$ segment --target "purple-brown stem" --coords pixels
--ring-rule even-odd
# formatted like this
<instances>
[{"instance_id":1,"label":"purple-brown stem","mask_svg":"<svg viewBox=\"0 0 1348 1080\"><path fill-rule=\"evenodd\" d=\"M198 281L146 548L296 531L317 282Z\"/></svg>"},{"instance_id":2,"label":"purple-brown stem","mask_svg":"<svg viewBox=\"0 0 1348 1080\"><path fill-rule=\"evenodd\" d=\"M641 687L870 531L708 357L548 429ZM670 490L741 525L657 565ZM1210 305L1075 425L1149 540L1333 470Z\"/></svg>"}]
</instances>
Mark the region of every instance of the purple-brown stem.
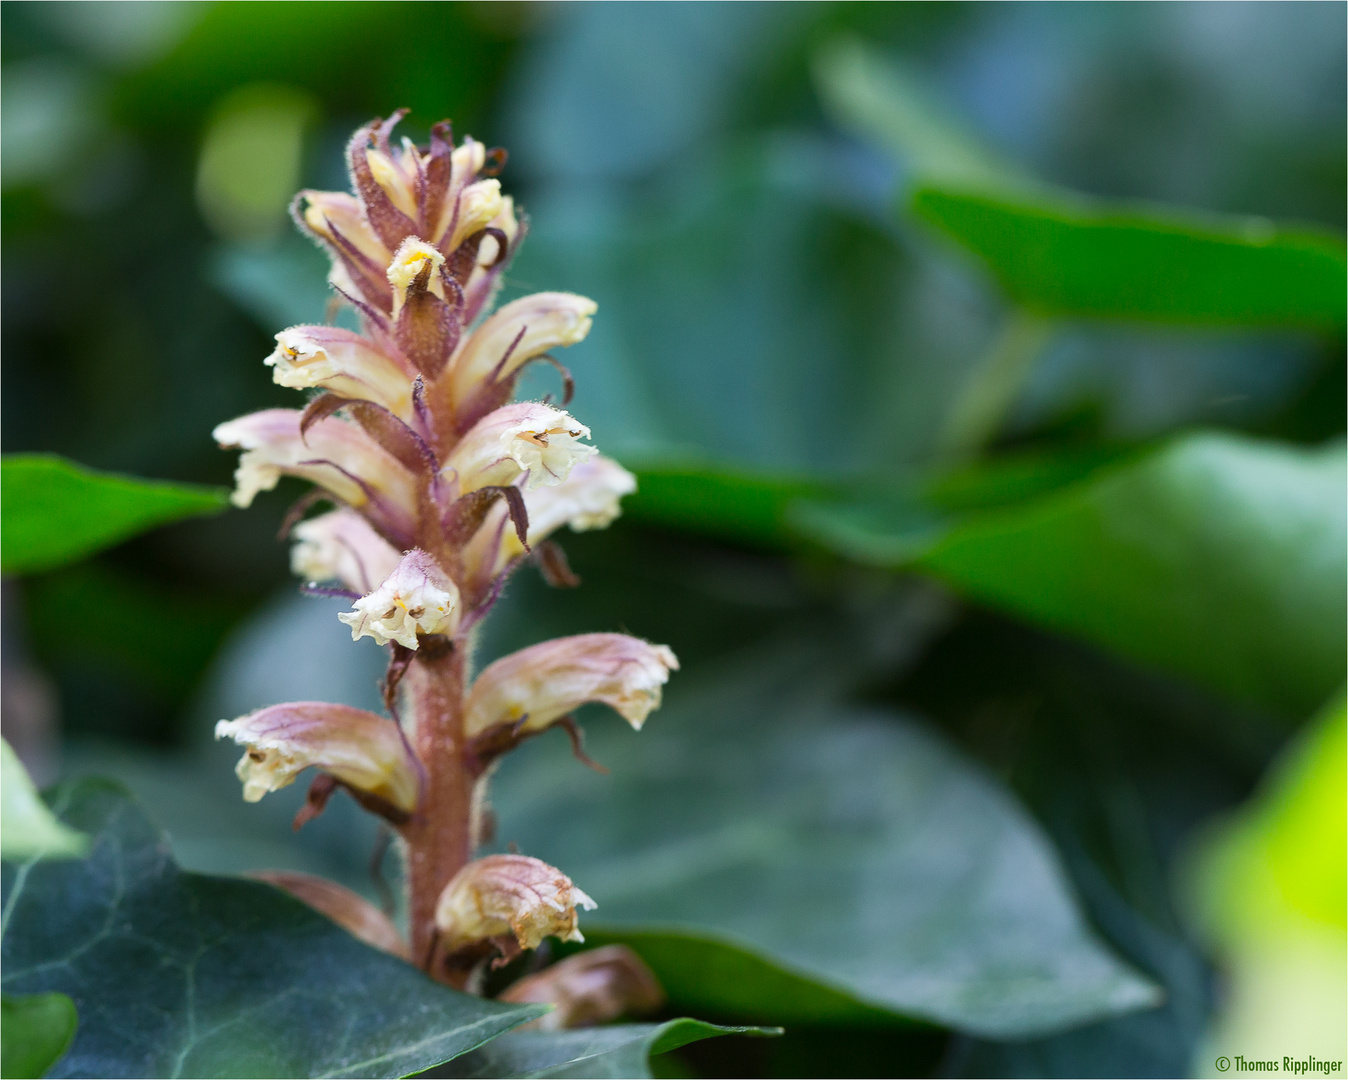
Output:
<instances>
[{"instance_id":1,"label":"purple-brown stem","mask_svg":"<svg viewBox=\"0 0 1348 1080\"><path fill-rule=\"evenodd\" d=\"M399 829L406 845L410 957L434 977L454 985L460 981L436 962L435 908L439 896L452 877L470 860L472 853L472 802L474 779L466 767L463 710L467 673L466 642L433 644L425 641L401 682L415 727L414 744L427 769L421 811Z\"/></svg>"}]
</instances>

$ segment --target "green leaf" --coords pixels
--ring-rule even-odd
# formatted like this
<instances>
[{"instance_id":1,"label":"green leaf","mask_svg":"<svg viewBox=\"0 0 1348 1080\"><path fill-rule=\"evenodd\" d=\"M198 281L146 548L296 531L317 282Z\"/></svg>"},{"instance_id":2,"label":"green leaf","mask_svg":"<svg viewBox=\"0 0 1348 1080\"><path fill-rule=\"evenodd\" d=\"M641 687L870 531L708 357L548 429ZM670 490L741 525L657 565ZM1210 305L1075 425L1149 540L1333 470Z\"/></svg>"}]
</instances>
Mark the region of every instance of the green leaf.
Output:
<instances>
[{"instance_id":1,"label":"green leaf","mask_svg":"<svg viewBox=\"0 0 1348 1080\"><path fill-rule=\"evenodd\" d=\"M433 1067L539 1014L538 1007L507 1006L460 994L436 984L402 961L368 947L298 901L260 882L184 873L172 861L165 838L120 787L106 781L89 780L57 788L50 801L62 819L97 836L92 854L84 862L32 862L6 871L2 974L6 993L64 992L74 1000L82 1021L73 1043L53 1075L158 1077L399 1076Z\"/></svg>"},{"instance_id":2,"label":"green leaf","mask_svg":"<svg viewBox=\"0 0 1348 1080\"><path fill-rule=\"evenodd\" d=\"M955 527L921 529L875 505L801 507L794 519L816 539L859 561L890 567L914 566L937 576L968 597L1064 633L1080 636L1142 663L1198 680L1231 697L1291 715L1305 714L1344 678L1346 516L1343 444L1308 450L1227 434L1194 434L1136 461L1104 470L1079 484L1000 512L978 515Z\"/></svg>"},{"instance_id":3,"label":"green leaf","mask_svg":"<svg viewBox=\"0 0 1348 1080\"><path fill-rule=\"evenodd\" d=\"M874 1018L881 1011L999 1037L1025 1037L1152 1005L1156 990L1106 952L1084 924L1050 844L1001 786L910 720L884 712L843 708L815 672L820 649L783 647L770 658L737 662L734 677L671 691L673 703L636 736L611 724L593 725L589 751L612 772L601 779L557 755L547 739L525 747L503 765L495 794L500 839L562 868L601 905L591 922L611 938L633 930L726 943L758 960L751 984L728 988L711 979L697 1007L724 1006L733 998L744 1021L778 1022L779 1008L801 999L801 980L819 985L827 1018ZM666 985L697 988L704 980L706 949L646 951ZM733 956L710 970L734 973Z\"/></svg>"},{"instance_id":4,"label":"green leaf","mask_svg":"<svg viewBox=\"0 0 1348 1080\"><path fill-rule=\"evenodd\" d=\"M3 528L3 571L7 574L33 573L78 560L151 528L188 517L216 513L227 505L228 493L223 489L147 480L91 470L52 454L7 454L0 463L0 486L3 490L0 522Z\"/></svg>"},{"instance_id":5,"label":"green leaf","mask_svg":"<svg viewBox=\"0 0 1348 1080\"><path fill-rule=\"evenodd\" d=\"M65 1052L75 1034L78 1018L74 1001L60 992L13 997L6 994L0 1002L0 1014L4 1018L0 1030L0 1079L11 1080L43 1077Z\"/></svg>"},{"instance_id":6,"label":"green leaf","mask_svg":"<svg viewBox=\"0 0 1348 1080\"><path fill-rule=\"evenodd\" d=\"M460 1078L523 1077L644 1078L652 1076L649 1066L650 1058L696 1041L727 1035L761 1036L779 1034L781 1030L752 1027L724 1027L682 1017L662 1024L625 1024L567 1031L514 1031L436 1071L437 1076Z\"/></svg>"},{"instance_id":7,"label":"green leaf","mask_svg":"<svg viewBox=\"0 0 1348 1080\"><path fill-rule=\"evenodd\" d=\"M924 185L911 195L911 211L981 257L1013 300L1043 315L1132 319L1164 322L1334 329L1344 325L1348 264L1342 239L1329 233L1278 226L1264 219L1218 217L1052 192L1027 194Z\"/></svg>"},{"instance_id":8,"label":"green leaf","mask_svg":"<svg viewBox=\"0 0 1348 1080\"><path fill-rule=\"evenodd\" d=\"M88 838L69 828L56 819L39 797L35 787L19 759L7 741L0 739L0 856L6 859L23 859L46 856L51 857L83 855L89 847Z\"/></svg>"}]
</instances>

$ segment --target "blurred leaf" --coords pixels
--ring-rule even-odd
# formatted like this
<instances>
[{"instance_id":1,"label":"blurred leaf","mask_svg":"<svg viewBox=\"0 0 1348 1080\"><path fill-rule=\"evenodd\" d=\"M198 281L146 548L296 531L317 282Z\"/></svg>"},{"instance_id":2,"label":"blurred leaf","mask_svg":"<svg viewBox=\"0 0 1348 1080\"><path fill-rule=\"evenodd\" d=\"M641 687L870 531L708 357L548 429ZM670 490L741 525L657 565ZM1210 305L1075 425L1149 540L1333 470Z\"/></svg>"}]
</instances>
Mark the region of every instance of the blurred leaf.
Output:
<instances>
[{"instance_id":1,"label":"blurred leaf","mask_svg":"<svg viewBox=\"0 0 1348 1080\"><path fill-rule=\"evenodd\" d=\"M216 513L227 505L228 492L223 489L147 480L92 470L54 455L38 454L7 454L0 463L0 484L3 488L3 571L7 574L37 572L79 559L159 525L193 516Z\"/></svg>"},{"instance_id":2,"label":"blurred leaf","mask_svg":"<svg viewBox=\"0 0 1348 1080\"><path fill-rule=\"evenodd\" d=\"M6 859L26 859L36 857L81 856L88 850L88 838L69 828L56 819L39 797L35 787L19 759L7 741L0 739L0 854Z\"/></svg>"},{"instance_id":3,"label":"blurred leaf","mask_svg":"<svg viewBox=\"0 0 1348 1080\"><path fill-rule=\"evenodd\" d=\"M983 258L1012 299L1039 314L1072 317L1104 317L1187 323L1338 328L1345 322L1346 261L1343 240L1328 233L1277 226L1264 219L1189 215L1173 209L1089 199L1069 193L1012 194L999 191L973 191L935 185L920 187L910 198L913 212Z\"/></svg>"},{"instance_id":4,"label":"blurred leaf","mask_svg":"<svg viewBox=\"0 0 1348 1080\"><path fill-rule=\"evenodd\" d=\"M1140 662L1194 678L1237 699L1294 715L1318 701L1343 679L1345 639L1345 461L1342 443L1311 451L1231 435L1197 434L1057 493L946 529L920 529L877 504L845 506L809 505L794 510L795 521L820 541L857 560L881 566L912 566L932 573L969 597L1062 632L1079 635Z\"/></svg>"},{"instance_id":5,"label":"blurred leaf","mask_svg":"<svg viewBox=\"0 0 1348 1080\"><path fill-rule=\"evenodd\" d=\"M433 1075L452 1078L531 1077L651 1078L649 1059L693 1042L725 1035L778 1035L779 1030L749 1027L723 1027L683 1018L660 1024L625 1024L566 1031L513 1031L435 1071Z\"/></svg>"},{"instance_id":6,"label":"blurred leaf","mask_svg":"<svg viewBox=\"0 0 1348 1080\"><path fill-rule=\"evenodd\" d=\"M797 499L822 495L829 489L819 482L768 476L709 467L664 467L638 468L639 492L623 501L623 510L633 518L683 530L746 542L761 547L776 547L791 540L785 517L788 506Z\"/></svg>"},{"instance_id":7,"label":"blurred leaf","mask_svg":"<svg viewBox=\"0 0 1348 1080\"><path fill-rule=\"evenodd\" d=\"M1344 1014L1348 1007L1345 917L1348 901L1348 743L1344 696L1341 691L1277 761L1249 805L1209 834L1189 875L1199 912L1229 971L1231 986L1219 1024L1210 1039L1210 1055L1240 1053L1262 1059L1293 1049L1295 1055L1342 1061L1345 1048Z\"/></svg>"},{"instance_id":8,"label":"blurred leaf","mask_svg":"<svg viewBox=\"0 0 1348 1080\"><path fill-rule=\"evenodd\" d=\"M78 1008L82 1022L69 1052L56 1067L56 1076L399 1076L431 1067L539 1014L537 1008L500 1005L450 991L401 961L364 945L298 901L261 883L184 873L173 863L165 836L152 825L120 786L90 779L56 789L51 804L69 824L97 835L94 851L85 862L31 862L6 875L3 975L7 992L67 992Z\"/></svg>"},{"instance_id":9,"label":"blurred leaf","mask_svg":"<svg viewBox=\"0 0 1348 1080\"><path fill-rule=\"evenodd\" d=\"M814 63L814 77L823 105L837 124L899 156L913 175L924 180L1005 188L1032 182L1017 167L1001 159L942 110L912 72L857 38L838 38L821 50Z\"/></svg>"},{"instance_id":10,"label":"blurred leaf","mask_svg":"<svg viewBox=\"0 0 1348 1080\"><path fill-rule=\"evenodd\" d=\"M1081 920L1051 848L1030 819L997 784L914 724L891 714L842 708L816 673L819 650L790 647L766 659L742 661L732 676L689 691L637 737L612 725L595 726L589 752L613 771L601 779L560 758L543 740L505 762L496 792L501 840L563 868L601 905L595 928L618 940L624 929L726 942L757 961L718 957L716 971L754 970L752 983L741 987L705 986L697 969L708 949L648 951L661 980L703 994L696 1007L737 1002L745 1019L773 1022L781 1003L802 1000L802 979L833 990L812 995L834 1019L847 1014L842 999L860 1002L851 1017L874 1020L880 1010L981 1034L1021 1038L1156 1004L1154 988L1104 951Z\"/></svg>"},{"instance_id":11,"label":"blurred leaf","mask_svg":"<svg viewBox=\"0 0 1348 1080\"><path fill-rule=\"evenodd\" d=\"M5 1080L18 1080L22 1078L39 1078L47 1074L68 1048L76 1030L78 1018L74 1002L61 992L21 996L4 996L0 1003L0 1015L4 1019L0 1029L0 1076Z\"/></svg>"}]
</instances>

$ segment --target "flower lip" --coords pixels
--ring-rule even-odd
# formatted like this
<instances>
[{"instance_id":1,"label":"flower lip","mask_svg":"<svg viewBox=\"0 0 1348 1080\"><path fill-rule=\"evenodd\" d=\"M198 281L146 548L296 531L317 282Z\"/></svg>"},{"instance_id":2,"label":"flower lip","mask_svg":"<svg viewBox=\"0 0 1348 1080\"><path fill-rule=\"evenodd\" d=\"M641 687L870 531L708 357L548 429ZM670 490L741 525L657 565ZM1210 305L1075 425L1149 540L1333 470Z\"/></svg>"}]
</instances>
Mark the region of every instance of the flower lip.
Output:
<instances>
[{"instance_id":1,"label":"flower lip","mask_svg":"<svg viewBox=\"0 0 1348 1080\"><path fill-rule=\"evenodd\" d=\"M520 482L525 491L563 482L575 465L598 453L594 447L579 441L590 436L590 430L563 411L539 402L523 402L496 409L474 425L451 454L443 471L447 478L456 480L461 495L482 487Z\"/></svg>"},{"instance_id":2,"label":"flower lip","mask_svg":"<svg viewBox=\"0 0 1348 1080\"><path fill-rule=\"evenodd\" d=\"M380 646L395 642L413 651L419 647L419 634L452 634L457 629L460 617L460 597L458 588L426 551L414 549L404 556L377 589L355 602L353 611L339 614L337 618L351 627L353 641L370 635Z\"/></svg>"}]
</instances>

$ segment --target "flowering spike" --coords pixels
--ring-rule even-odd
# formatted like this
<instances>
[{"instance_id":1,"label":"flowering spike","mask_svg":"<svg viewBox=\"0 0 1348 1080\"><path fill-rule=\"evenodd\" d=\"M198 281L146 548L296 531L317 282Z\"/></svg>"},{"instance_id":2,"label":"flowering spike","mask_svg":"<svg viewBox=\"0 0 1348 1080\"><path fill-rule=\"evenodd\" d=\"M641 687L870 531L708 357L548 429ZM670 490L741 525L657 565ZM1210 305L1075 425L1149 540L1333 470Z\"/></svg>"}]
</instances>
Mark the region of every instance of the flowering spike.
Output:
<instances>
[{"instance_id":1,"label":"flowering spike","mask_svg":"<svg viewBox=\"0 0 1348 1080\"><path fill-rule=\"evenodd\" d=\"M523 365L542 359L559 367L570 402L571 376L549 353L586 336L597 306L585 297L555 292L521 298L492 315L489 308L529 224L495 179L506 155L467 137L456 148L447 121L432 126L429 147L391 138L405 109L359 128L346 150L355 194L305 191L291 204L292 217L331 256L330 286L360 316L361 334L329 326L294 326L281 332L267 363L277 384L316 393L305 410L265 410L218 426L220 443L242 449L233 500L242 507L287 475L309 480L321 489L295 503L281 532L294 537L290 563L312 593L349 596L354 608L339 615L356 639L369 635L391 653L381 692L392 721L341 706L305 702L273 707L218 726L249 748L238 768L250 801L293 780L306 767L318 769L295 825L318 815L339 786L397 827L406 853L409 953L432 976L459 987L493 948L510 955L550 934L578 940L575 908L592 903L563 874L535 860L506 855L470 862L489 829L488 781L493 761L526 737L560 724L586 762L570 710L587 701L608 702L636 727L659 702L661 687L677 663L670 650L620 635L589 635L535 646L489 666L469 688L473 627L493 609L513 568L532 550L548 581L579 584L548 535L565 524L577 530L607 526L636 479L585 442L590 430L550 402L510 403ZM309 901L326 910L358 910L347 896ZM338 504L330 513L299 521L320 498Z\"/></svg>"},{"instance_id":2,"label":"flowering spike","mask_svg":"<svg viewBox=\"0 0 1348 1080\"><path fill-rule=\"evenodd\" d=\"M267 707L231 721L222 720L215 726L216 739L228 737L247 748L236 768L246 802L257 802L267 793L290 785L303 770L314 766L350 788L373 797L405 816L416 810L420 771L394 721L345 705L314 702L297 702Z\"/></svg>"},{"instance_id":3,"label":"flowering spike","mask_svg":"<svg viewBox=\"0 0 1348 1080\"><path fill-rule=\"evenodd\" d=\"M457 627L460 615L459 589L427 552L417 549L407 553L377 589L356 602L352 612L339 614L338 618L351 627L353 641L369 635L381 646L395 641L406 648L416 650L419 645L418 634L452 634Z\"/></svg>"},{"instance_id":4,"label":"flowering spike","mask_svg":"<svg viewBox=\"0 0 1348 1080\"><path fill-rule=\"evenodd\" d=\"M679 663L670 649L621 634L597 633L561 638L531 646L494 662L477 677L466 705L465 731L474 738L500 725L523 725L521 733L543 730L586 702L600 702L613 708L638 730L650 712L660 705L662 686Z\"/></svg>"}]
</instances>

